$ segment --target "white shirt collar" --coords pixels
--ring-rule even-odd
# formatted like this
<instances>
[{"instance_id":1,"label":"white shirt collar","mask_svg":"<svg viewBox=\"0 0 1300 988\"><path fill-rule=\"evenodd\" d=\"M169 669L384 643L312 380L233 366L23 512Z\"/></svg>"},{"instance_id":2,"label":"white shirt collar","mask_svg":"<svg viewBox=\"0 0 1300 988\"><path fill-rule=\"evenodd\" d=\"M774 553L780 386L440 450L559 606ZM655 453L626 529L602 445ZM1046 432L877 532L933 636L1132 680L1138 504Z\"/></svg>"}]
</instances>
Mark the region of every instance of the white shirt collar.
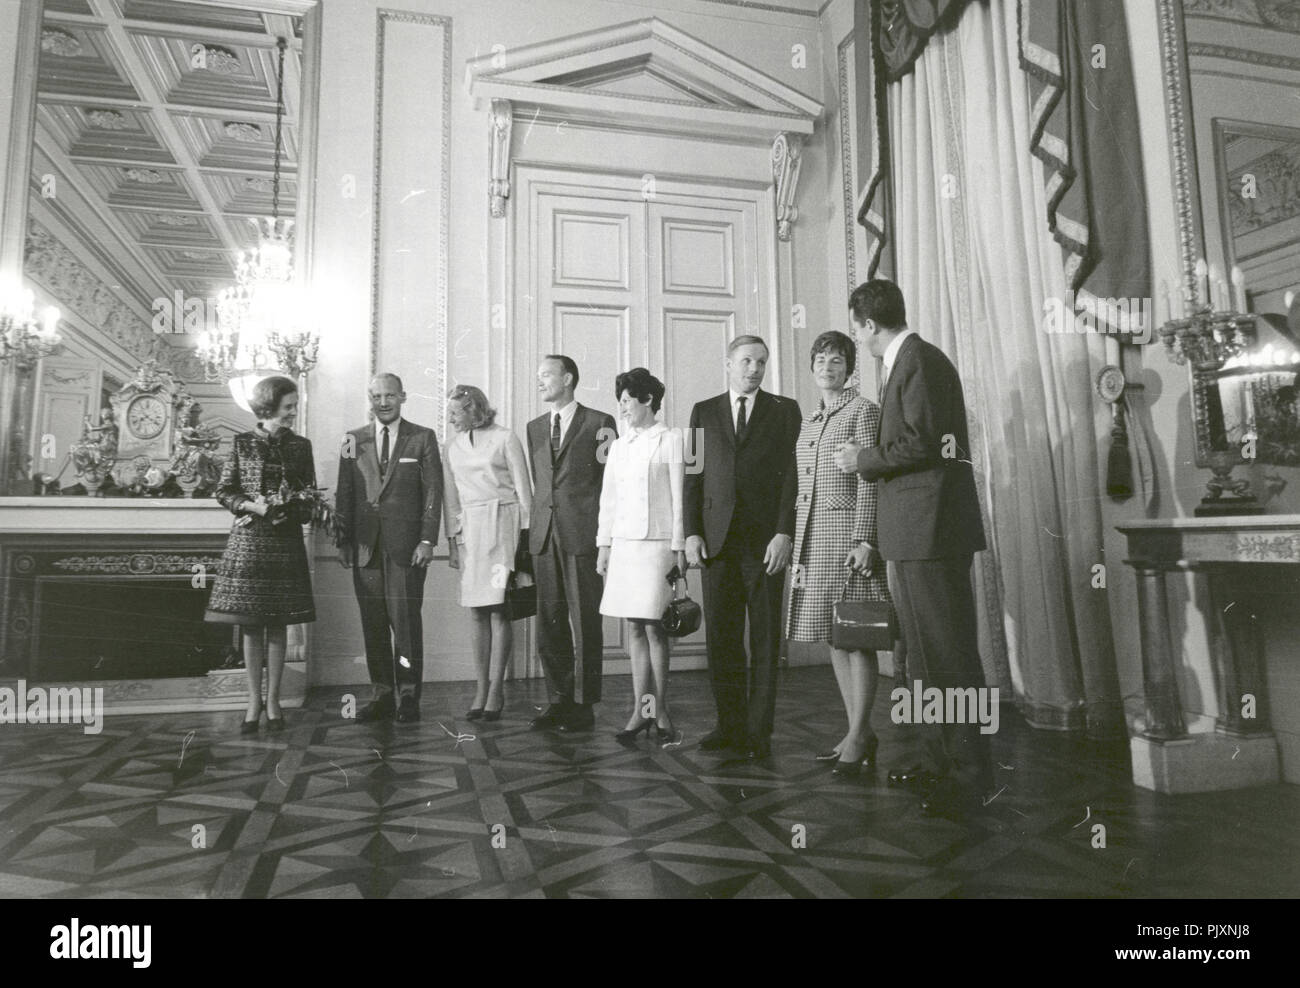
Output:
<instances>
[{"instance_id":1,"label":"white shirt collar","mask_svg":"<svg viewBox=\"0 0 1300 988\"><path fill-rule=\"evenodd\" d=\"M910 336L918 335L914 329L907 328L893 339L887 348L882 358L884 378L888 377L903 342Z\"/></svg>"},{"instance_id":2,"label":"white shirt collar","mask_svg":"<svg viewBox=\"0 0 1300 988\"><path fill-rule=\"evenodd\" d=\"M729 388L729 393L731 406L734 412L739 398L743 397L747 399L747 415L753 410L755 400L761 389L757 389L751 394L745 395L737 391L733 388Z\"/></svg>"},{"instance_id":3,"label":"white shirt collar","mask_svg":"<svg viewBox=\"0 0 1300 988\"><path fill-rule=\"evenodd\" d=\"M579 404L576 399L571 401L561 409L556 409L553 405L548 413L548 417L553 421L557 410L560 418L562 428L566 428L571 421Z\"/></svg>"},{"instance_id":4,"label":"white shirt collar","mask_svg":"<svg viewBox=\"0 0 1300 988\"><path fill-rule=\"evenodd\" d=\"M392 443L396 440L402 419L400 415L392 422L386 424L389 430L390 450ZM382 444L382 430L386 425L377 418L374 419L374 436L377 448Z\"/></svg>"}]
</instances>

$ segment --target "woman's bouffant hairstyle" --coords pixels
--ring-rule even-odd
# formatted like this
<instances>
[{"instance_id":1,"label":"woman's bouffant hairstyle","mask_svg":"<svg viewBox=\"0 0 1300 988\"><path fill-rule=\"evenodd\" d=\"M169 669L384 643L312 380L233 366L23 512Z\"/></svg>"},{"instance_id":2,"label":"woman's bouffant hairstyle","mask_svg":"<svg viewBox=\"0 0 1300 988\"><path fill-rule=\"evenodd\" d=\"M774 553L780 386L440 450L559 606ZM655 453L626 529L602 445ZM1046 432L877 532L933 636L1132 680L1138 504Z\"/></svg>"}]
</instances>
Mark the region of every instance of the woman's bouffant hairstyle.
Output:
<instances>
[{"instance_id":1,"label":"woman's bouffant hairstyle","mask_svg":"<svg viewBox=\"0 0 1300 988\"><path fill-rule=\"evenodd\" d=\"M491 426L495 420L496 410L490 406L483 391L473 385L458 385L449 392L449 398L460 403L469 416L469 423L466 429L481 429Z\"/></svg>"},{"instance_id":2,"label":"woman's bouffant hairstyle","mask_svg":"<svg viewBox=\"0 0 1300 988\"><path fill-rule=\"evenodd\" d=\"M815 364L817 355L824 352L836 352L846 360L847 375L851 377L854 372L856 364L856 345L850 337L839 331L832 330L820 334L813 342L810 353L810 370Z\"/></svg>"},{"instance_id":3,"label":"woman's bouffant hairstyle","mask_svg":"<svg viewBox=\"0 0 1300 988\"><path fill-rule=\"evenodd\" d=\"M658 414L665 391L665 385L644 367L637 367L617 375L615 381L615 397L620 400L624 391L643 405L648 398L651 402L652 412Z\"/></svg>"},{"instance_id":4,"label":"woman's bouffant hairstyle","mask_svg":"<svg viewBox=\"0 0 1300 988\"><path fill-rule=\"evenodd\" d=\"M250 410L260 420L267 420L275 415L285 397L298 391L297 386L293 380L284 376L276 375L262 379L254 386L249 401Z\"/></svg>"}]
</instances>

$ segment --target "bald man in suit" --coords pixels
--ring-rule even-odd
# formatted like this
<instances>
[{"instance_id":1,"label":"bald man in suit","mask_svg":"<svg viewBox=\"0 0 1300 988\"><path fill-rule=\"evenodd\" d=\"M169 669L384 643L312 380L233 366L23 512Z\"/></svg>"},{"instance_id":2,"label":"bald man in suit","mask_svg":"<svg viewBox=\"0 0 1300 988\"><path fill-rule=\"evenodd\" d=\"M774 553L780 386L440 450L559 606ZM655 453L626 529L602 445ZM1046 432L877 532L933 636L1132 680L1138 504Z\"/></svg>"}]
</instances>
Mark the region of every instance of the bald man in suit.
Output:
<instances>
[{"instance_id":1,"label":"bald man in suit","mask_svg":"<svg viewBox=\"0 0 1300 988\"><path fill-rule=\"evenodd\" d=\"M374 422L348 432L340 455L336 510L341 529L339 560L353 571L354 587L360 611L373 698L356 712L358 723L396 718L400 723L418 721L422 685L423 655L422 601L424 581L438 536L442 508L443 474L437 438L433 430L404 420L399 412L406 398L399 376L384 372L370 382L368 395Z\"/></svg>"}]
</instances>

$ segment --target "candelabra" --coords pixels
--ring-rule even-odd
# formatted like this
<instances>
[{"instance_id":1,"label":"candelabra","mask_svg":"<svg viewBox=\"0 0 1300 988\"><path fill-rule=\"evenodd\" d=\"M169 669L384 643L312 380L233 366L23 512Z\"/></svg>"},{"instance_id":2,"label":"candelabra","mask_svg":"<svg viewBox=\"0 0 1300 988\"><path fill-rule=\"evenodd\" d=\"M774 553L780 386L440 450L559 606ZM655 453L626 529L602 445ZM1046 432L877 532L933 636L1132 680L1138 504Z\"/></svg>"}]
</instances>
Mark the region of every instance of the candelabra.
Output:
<instances>
[{"instance_id":1,"label":"candelabra","mask_svg":"<svg viewBox=\"0 0 1300 988\"><path fill-rule=\"evenodd\" d=\"M267 345L271 352L275 355L276 363L291 376L296 379L304 376L314 368L318 359L319 338L315 333L307 331L285 334L274 332L268 334Z\"/></svg>"},{"instance_id":2,"label":"candelabra","mask_svg":"<svg viewBox=\"0 0 1300 988\"><path fill-rule=\"evenodd\" d=\"M34 293L29 289L7 291L0 295L0 361L13 362L21 369L31 369L35 364L58 348L61 342L57 327L60 316L59 309L52 307L46 308L38 321L34 311Z\"/></svg>"},{"instance_id":3,"label":"candelabra","mask_svg":"<svg viewBox=\"0 0 1300 988\"><path fill-rule=\"evenodd\" d=\"M1177 314L1169 300L1170 319L1158 330L1169 356L1176 364L1189 366L1198 464L1210 468L1212 476L1206 485L1207 493L1194 513L1199 516L1255 513L1259 510L1248 480L1232 478L1234 465L1254 459L1257 439L1252 375L1239 369L1256 365L1250 353L1256 342L1256 316L1244 312L1246 305L1244 285L1240 269L1232 269L1233 293L1203 260L1196 265L1198 296L1191 299L1193 310L1186 314L1186 303L1180 304ZM1224 413L1220 382L1224 370L1241 379L1241 446L1236 445L1223 436L1221 441L1213 440L1211 423L1218 422L1221 433Z\"/></svg>"}]
</instances>

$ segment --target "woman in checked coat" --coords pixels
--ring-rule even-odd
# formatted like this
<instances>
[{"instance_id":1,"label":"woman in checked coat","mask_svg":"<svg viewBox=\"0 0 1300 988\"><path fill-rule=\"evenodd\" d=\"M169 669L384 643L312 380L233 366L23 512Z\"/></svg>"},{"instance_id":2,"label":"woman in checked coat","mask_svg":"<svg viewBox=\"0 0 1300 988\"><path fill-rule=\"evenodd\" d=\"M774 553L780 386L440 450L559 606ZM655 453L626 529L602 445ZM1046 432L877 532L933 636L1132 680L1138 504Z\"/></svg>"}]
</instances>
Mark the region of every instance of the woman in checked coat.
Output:
<instances>
[{"instance_id":1,"label":"woman in checked coat","mask_svg":"<svg viewBox=\"0 0 1300 988\"><path fill-rule=\"evenodd\" d=\"M856 364L856 345L846 334L834 331L821 334L811 346L811 370L823 398L803 422L796 447L799 486L787 622L787 637L797 642L830 642L833 604L842 597L847 601L889 600L884 563L876 549L876 484L838 470L833 453L848 440L867 448L877 444L880 408L847 385ZM875 653L831 648L832 665L848 718L848 731L834 748L816 756L819 761L833 763L837 775L856 775L862 766L872 766L878 742L868 720L879 680Z\"/></svg>"}]
</instances>

